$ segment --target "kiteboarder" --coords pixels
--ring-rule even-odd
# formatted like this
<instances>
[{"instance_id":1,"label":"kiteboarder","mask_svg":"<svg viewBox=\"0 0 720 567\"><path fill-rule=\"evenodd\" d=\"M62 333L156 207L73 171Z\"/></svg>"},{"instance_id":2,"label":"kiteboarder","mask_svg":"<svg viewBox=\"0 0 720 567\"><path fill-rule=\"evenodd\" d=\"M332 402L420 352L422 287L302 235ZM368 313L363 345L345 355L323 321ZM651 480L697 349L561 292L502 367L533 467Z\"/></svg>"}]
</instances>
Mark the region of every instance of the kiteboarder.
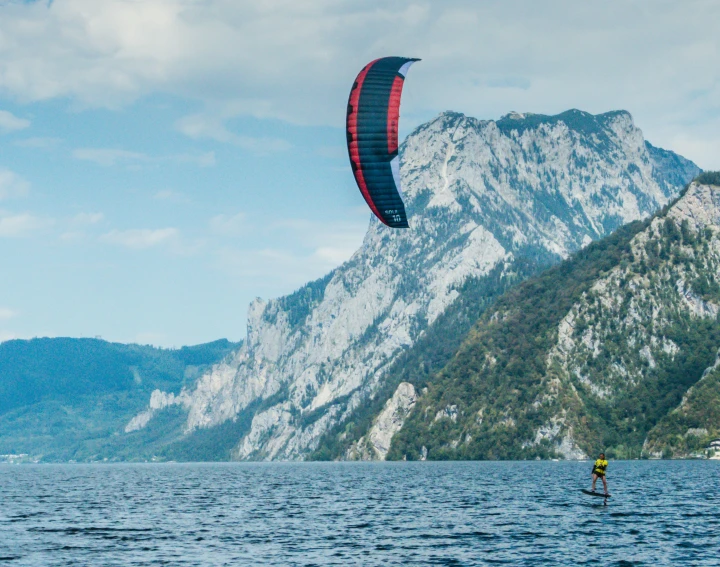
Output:
<instances>
[{"instance_id":1,"label":"kiteboarder","mask_svg":"<svg viewBox=\"0 0 720 567\"><path fill-rule=\"evenodd\" d=\"M602 481L604 489L604 493L608 495L608 490L606 478L606 471L608 464L604 453L600 453L599 458L595 462L593 466L592 473L592 492L595 492L595 488L597 479L600 478Z\"/></svg>"}]
</instances>

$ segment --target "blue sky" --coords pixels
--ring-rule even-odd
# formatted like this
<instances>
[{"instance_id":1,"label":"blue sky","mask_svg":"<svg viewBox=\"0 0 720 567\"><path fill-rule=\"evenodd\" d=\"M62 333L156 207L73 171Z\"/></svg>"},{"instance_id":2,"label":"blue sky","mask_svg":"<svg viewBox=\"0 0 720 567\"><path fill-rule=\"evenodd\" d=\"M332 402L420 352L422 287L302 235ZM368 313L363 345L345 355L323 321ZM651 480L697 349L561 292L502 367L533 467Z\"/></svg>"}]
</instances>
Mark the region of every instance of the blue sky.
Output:
<instances>
[{"instance_id":1,"label":"blue sky","mask_svg":"<svg viewBox=\"0 0 720 567\"><path fill-rule=\"evenodd\" d=\"M446 109L490 120L513 110L553 114L573 107L593 112L627 109L652 143L684 154L706 169L720 169L720 47L713 21L720 21L720 4L713 0L592 2L546 1L351 2L320 0L62 0L30 2L0 1L0 340L41 336L98 336L111 340L173 346L244 336L247 305L256 296L268 298L285 294L345 261L361 243L370 217L348 169L342 125L349 86L358 70L369 60L386 54L421 57L408 76L402 107L402 134Z\"/></svg>"}]
</instances>

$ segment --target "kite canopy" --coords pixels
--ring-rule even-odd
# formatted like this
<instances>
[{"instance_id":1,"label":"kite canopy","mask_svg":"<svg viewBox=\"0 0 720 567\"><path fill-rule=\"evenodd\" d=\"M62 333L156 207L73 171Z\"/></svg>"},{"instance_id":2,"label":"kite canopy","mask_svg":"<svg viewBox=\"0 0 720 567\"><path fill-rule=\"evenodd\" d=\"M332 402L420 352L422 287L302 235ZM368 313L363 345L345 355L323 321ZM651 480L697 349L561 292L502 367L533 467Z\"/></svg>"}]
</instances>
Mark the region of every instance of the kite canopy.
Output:
<instances>
[{"instance_id":1,"label":"kite canopy","mask_svg":"<svg viewBox=\"0 0 720 567\"><path fill-rule=\"evenodd\" d=\"M373 61L364 67L355 80L349 98L346 123L348 147L351 164L359 189L373 213L385 224L394 228L407 228L408 224L404 205L401 196L398 148L398 130L400 99L405 76L411 64L420 59L396 57L385 57Z\"/></svg>"}]
</instances>

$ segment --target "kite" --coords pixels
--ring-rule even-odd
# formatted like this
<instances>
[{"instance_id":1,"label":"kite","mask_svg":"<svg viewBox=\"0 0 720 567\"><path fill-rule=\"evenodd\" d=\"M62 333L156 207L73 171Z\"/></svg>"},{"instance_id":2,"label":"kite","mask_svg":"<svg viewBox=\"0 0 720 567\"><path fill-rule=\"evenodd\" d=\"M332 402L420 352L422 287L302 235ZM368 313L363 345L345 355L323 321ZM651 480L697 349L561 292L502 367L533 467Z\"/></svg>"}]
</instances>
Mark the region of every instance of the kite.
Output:
<instances>
[{"instance_id":1,"label":"kite","mask_svg":"<svg viewBox=\"0 0 720 567\"><path fill-rule=\"evenodd\" d=\"M419 59L396 57L385 57L373 61L364 67L355 80L348 100L346 127L348 149L351 165L358 187L371 210L383 223L393 228L408 228L408 223L401 192L398 146L398 131L400 100L405 77L410 66Z\"/></svg>"}]
</instances>

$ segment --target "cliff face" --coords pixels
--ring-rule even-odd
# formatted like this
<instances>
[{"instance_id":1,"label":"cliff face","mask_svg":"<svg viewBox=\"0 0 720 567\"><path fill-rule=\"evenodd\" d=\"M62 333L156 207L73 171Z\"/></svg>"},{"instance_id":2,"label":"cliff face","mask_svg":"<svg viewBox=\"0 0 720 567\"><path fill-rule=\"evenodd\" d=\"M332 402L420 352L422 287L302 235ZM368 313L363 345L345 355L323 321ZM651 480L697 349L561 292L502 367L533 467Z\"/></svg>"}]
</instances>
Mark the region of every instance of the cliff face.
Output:
<instances>
[{"instance_id":1,"label":"cliff face","mask_svg":"<svg viewBox=\"0 0 720 567\"><path fill-rule=\"evenodd\" d=\"M628 226L569 261L520 286L482 317L456 357L430 385L428 394L419 399L408 422L393 441L390 456L394 458L527 458L556 455L574 458L604 450L616 457L683 456L699 450L720 434L717 354L720 343L720 186L694 182L672 207L645 223ZM438 423L437 415L450 409L455 417Z\"/></svg>"},{"instance_id":2,"label":"cliff face","mask_svg":"<svg viewBox=\"0 0 720 567\"><path fill-rule=\"evenodd\" d=\"M237 459L298 459L316 448L321 437L331 428L343 423L381 387L391 363L414 346L428 328L458 300L465 283L486 277L493 270L511 274L518 258L555 262L631 220L647 217L674 196L697 170L693 163L648 145L626 111L595 116L575 110L554 117L511 114L498 121L481 121L454 113L445 113L408 136L402 151L403 189L411 227L406 230L391 230L372 219L362 246L350 260L325 277L288 296L270 301L257 300L249 307L247 337L241 349L174 398L157 394L148 412L131 423L133 429L152 428L154 416L174 404L187 410L186 434L233 420L247 422L231 455ZM375 431L376 450L388 435Z\"/></svg>"},{"instance_id":3,"label":"cliff face","mask_svg":"<svg viewBox=\"0 0 720 567\"><path fill-rule=\"evenodd\" d=\"M402 382L377 416L367 435L363 436L346 451L345 458L349 460L385 460L394 436L402 427L407 417L415 405L417 398L417 393L413 385L406 382Z\"/></svg>"}]
</instances>

